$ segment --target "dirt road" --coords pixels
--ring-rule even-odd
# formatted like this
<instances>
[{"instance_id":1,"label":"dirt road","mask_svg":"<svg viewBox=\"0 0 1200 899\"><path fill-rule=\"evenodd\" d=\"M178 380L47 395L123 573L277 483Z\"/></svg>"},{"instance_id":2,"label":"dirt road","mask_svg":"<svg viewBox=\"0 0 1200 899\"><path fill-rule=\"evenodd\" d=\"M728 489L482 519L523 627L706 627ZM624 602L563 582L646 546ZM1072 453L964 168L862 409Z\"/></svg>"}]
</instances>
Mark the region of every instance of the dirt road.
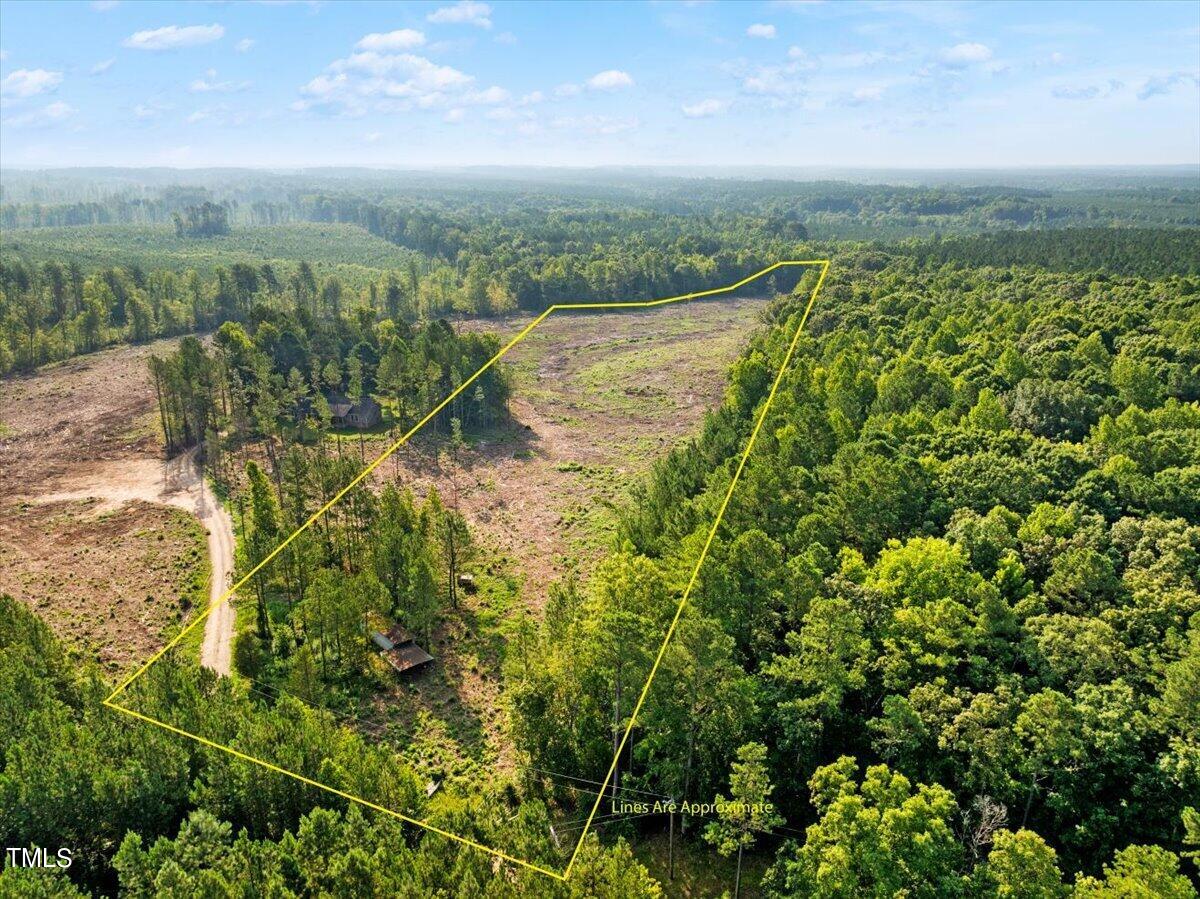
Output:
<instances>
[{"instance_id":1,"label":"dirt road","mask_svg":"<svg viewBox=\"0 0 1200 899\"><path fill-rule=\"evenodd\" d=\"M132 459L95 466L81 475L63 480L56 492L37 497L39 502L59 502L92 498L102 501L96 510L115 509L136 500L174 506L192 513L205 528L211 568L209 604L218 602L227 590L233 569L235 544L231 520L206 482L194 450L165 462L152 459ZM229 674L235 611L228 601L214 609L206 621L201 664L223 675Z\"/></svg>"},{"instance_id":2,"label":"dirt road","mask_svg":"<svg viewBox=\"0 0 1200 899\"><path fill-rule=\"evenodd\" d=\"M234 545L232 523L203 478L194 453L164 461L156 428L155 401L147 366L149 355L170 353L177 341L171 340L138 347L118 347L3 381L0 397L0 510L14 517L24 503L54 509L55 502L94 531L108 518L116 517L129 532L123 539L156 542L150 530L160 523L151 511L154 506L172 506L194 515L207 532L206 541L211 564L210 603L225 593L233 567ZM96 613L105 628L112 628L111 642L147 650L156 645L145 621L112 619L118 608L102 609L97 601L112 594L113 584L128 579L124 593L144 600L149 591L137 572L128 570L133 558L120 559L124 543L103 554L84 540L80 547L79 576L87 579ZM208 616L201 663L224 675L230 671L234 610L227 602ZM19 563L34 567L46 560L29 558ZM52 589L45 600L52 606L57 600ZM159 593L158 603L173 598ZM100 625L93 621L86 630L96 630Z\"/></svg>"}]
</instances>

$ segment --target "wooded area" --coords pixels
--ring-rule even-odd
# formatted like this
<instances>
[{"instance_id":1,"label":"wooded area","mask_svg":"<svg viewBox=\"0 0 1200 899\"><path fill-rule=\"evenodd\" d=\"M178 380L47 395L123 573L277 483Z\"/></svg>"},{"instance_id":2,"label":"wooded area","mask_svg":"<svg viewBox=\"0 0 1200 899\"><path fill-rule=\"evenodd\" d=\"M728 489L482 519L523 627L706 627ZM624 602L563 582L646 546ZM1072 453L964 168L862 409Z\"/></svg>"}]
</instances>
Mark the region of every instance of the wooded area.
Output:
<instances>
[{"instance_id":1,"label":"wooded area","mask_svg":"<svg viewBox=\"0 0 1200 899\"><path fill-rule=\"evenodd\" d=\"M978 214L1019 225L1052 223L1065 200L1033 191L806 187L789 200L776 182L706 186L688 203L666 182L636 200L559 195L550 210L501 190L477 202L307 198L230 216L235 235L245 215L350 221L413 252L409 267L372 270L354 286L304 260L233 263L210 274L5 256L0 269L0 371L24 370L114 343L185 334L176 351L152 360L162 436L170 453L198 447L237 524L239 572L249 571L370 462L362 433L332 424L327 396L376 397L384 411L373 436L394 440L497 352L498 336L453 325L454 315L538 311L553 302L650 298L729 284L778 259L831 255L832 267L609 786L613 799L633 794L771 804L771 811L678 816L674 836L763 896L1195 896L1200 844L1200 250L1193 228L1091 228L971 234ZM768 311L729 373L725 398L690 439L667 451L618 509L618 535L588 578L556 582L545 607L503 635L498 695L520 768L448 779L431 797L417 768L394 749L403 734L355 717L391 690L396 675L375 657L371 622L398 623L422 640L459 609L458 573L503 563L477 541L450 493L389 479L362 481L250 581L230 678L219 678L176 650L155 664L122 702L239 751L555 869L566 861L552 825L585 817L608 767L813 286L764 283ZM237 895L660 896L673 891L633 853L669 825L662 815L613 822L588 835L569 883L559 883L101 707L110 687L89 661L69 658L48 629L19 603L0 597L0 833L7 843L76 847L70 879L6 868L0 886L21 895ZM511 379L497 366L428 424L428 464L453 483L464 445L510 420ZM962 216L959 235L870 244L826 239L816 224L843 213L860 224L900 214ZM4 211L14 222L49 224L54 216L25 204ZM1095 215L1128 208L1118 191ZM767 872L743 881L747 856Z\"/></svg>"},{"instance_id":2,"label":"wooded area","mask_svg":"<svg viewBox=\"0 0 1200 899\"><path fill-rule=\"evenodd\" d=\"M236 195L219 206L204 189L159 188L149 197L110 196L111 215L81 214L70 203L32 208L7 202L0 210L7 231L0 275L0 372L30 368L113 343L206 330L246 314L255 301L277 306L281 295L297 306L353 309L361 304L407 322L450 314L502 315L517 309L539 311L554 303L610 301L676 295L729 283L790 255L799 241L814 237L821 254L832 252L831 238L879 239L945 231L957 235L951 242L919 242L909 251L930 262L1084 268L1150 277L1168 273L1195 274L1199 252L1195 229L1146 229L1144 225L1195 225L1200 190L1175 186L1091 192L989 187L929 188L782 182L661 182L565 188L495 184L476 192L452 182L439 191L427 185L408 194L384 183L385 201L369 201L357 192L320 193L304 181L288 194L284 183L241 187L246 196L279 195L252 203L253 213L237 230L236 246L253 247L260 232L286 229L282 222L349 223L408 252L405 265L383 270L348 253L340 262L366 264L352 272L319 274L303 255L286 265L270 258L221 266L203 275L187 264L199 245L229 231L226 215L239 219ZM161 248L150 271L140 262L113 265L130 251L117 242L99 254L112 261L86 272L59 249L40 249L40 230L23 226L175 221L175 231L130 235L131 242L143 246L150 235ZM1065 229L1055 241L1043 241L1022 227L1107 226ZM83 251L90 233L102 240L106 230L76 228L68 244Z\"/></svg>"}]
</instances>

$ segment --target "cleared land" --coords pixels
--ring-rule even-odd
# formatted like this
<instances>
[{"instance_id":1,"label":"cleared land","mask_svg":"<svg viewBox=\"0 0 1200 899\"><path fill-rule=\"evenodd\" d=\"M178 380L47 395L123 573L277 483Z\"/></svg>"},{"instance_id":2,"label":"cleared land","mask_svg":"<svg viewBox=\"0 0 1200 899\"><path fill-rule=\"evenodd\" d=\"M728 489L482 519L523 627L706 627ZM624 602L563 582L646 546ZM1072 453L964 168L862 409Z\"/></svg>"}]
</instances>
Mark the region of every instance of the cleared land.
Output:
<instances>
[{"instance_id":1,"label":"cleared land","mask_svg":"<svg viewBox=\"0 0 1200 899\"><path fill-rule=\"evenodd\" d=\"M455 492L480 549L473 567L479 592L460 595L460 612L445 611L429 648L439 663L377 696L358 713L392 739L410 762L431 776L469 776L513 764L500 695L504 638L527 612L536 620L551 584L573 572L584 581L593 563L609 551L615 523L613 508L651 465L679 440L697 432L705 411L718 405L725 389L725 374L753 330L763 299L730 299L645 310L550 316L504 357L513 382L512 421L473 440L453 473L438 464L435 438L415 439L376 470L376 481L397 480L421 496L435 483L444 499ZM369 460L385 450L386 436L345 437L346 447ZM459 322L458 327L514 334L529 322L525 317L498 323L493 320Z\"/></svg>"},{"instance_id":2,"label":"cleared land","mask_svg":"<svg viewBox=\"0 0 1200 899\"><path fill-rule=\"evenodd\" d=\"M149 355L171 349L171 341L146 346L116 348L47 368L36 374L4 380L0 405L0 588L27 602L44 617L64 640L116 671L140 662L162 643L182 616L223 586L232 565L233 542L227 518L202 480L191 456L164 461L155 428L154 396L146 365ZM228 638L224 654L214 648L212 659L228 668Z\"/></svg>"},{"instance_id":3,"label":"cleared land","mask_svg":"<svg viewBox=\"0 0 1200 899\"><path fill-rule=\"evenodd\" d=\"M453 476L462 510L481 549L473 566L480 590L461 596L461 609L444 614L429 648L439 660L428 672L401 682L386 674L391 688L357 711L386 732L412 762L432 776L471 776L511 760L500 695L505 635L525 611L537 616L551 583L569 573L585 574L608 547L615 519L611 507L674 442L696 432L705 411L720 403L726 371L752 330L763 300L734 299L691 303L661 309L550 316L504 359L513 382L512 421L472 440ZM151 655L182 615L181 595L193 605L203 600L209 555L213 560L212 595L223 593L234 547L227 517L200 481L189 457L163 462L146 359L169 351L172 341L111 349L6 381L0 403L0 516L10 523L0 533L5 588L36 606L63 636L119 669ZM450 496L451 473L439 468L434 440L424 437L377 469L378 481L395 478L423 495L433 483ZM202 663L227 672L234 611L228 602L207 619ZM344 437L343 452L361 452L368 461L386 447L386 435ZM516 334L529 320L516 317L506 321L468 320L457 327ZM152 542L160 557L149 559L139 540ZM197 552L206 537L196 519L207 525L209 553ZM187 576L167 580L186 561ZM77 572L65 586L58 582L64 571Z\"/></svg>"}]
</instances>

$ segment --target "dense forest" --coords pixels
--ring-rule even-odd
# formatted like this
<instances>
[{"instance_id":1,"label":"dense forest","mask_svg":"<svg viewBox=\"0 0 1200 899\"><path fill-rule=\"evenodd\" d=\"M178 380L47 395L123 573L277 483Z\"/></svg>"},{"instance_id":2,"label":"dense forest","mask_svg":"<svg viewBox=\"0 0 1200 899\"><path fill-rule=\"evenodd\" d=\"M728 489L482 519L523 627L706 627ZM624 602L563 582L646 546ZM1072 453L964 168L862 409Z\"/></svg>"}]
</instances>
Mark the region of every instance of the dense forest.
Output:
<instances>
[{"instance_id":1,"label":"dense forest","mask_svg":"<svg viewBox=\"0 0 1200 899\"><path fill-rule=\"evenodd\" d=\"M99 704L108 690L95 672L69 659L47 628L20 604L0 596L0 701L4 768L0 775L0 827L8 844L69 845L74 851L71 878L86 888L119 888L128 895L430 895L479 896L495 878L491 856L439 839L420 839L399 821L371 816L289 779L264 778L235 759L153 728L130 725ZM168 707L168 713L249 750L275 751L281 733L311 774L320 765L328 781L372 798L425 811L433 821L487 838L502 833L546 852L550 837L531 806L514 819L499 790L495 797L439 797L427 805L415 777L390 755L305 703L287 697L268 709L231 690L231 681L186 673L167 663L141 697L145 708ZM622 842L603 848L593 837L582 850L577 877L565 886L529 870L513 870L503 880L507 895L619 898L662 895ZM85 896L69 879L7 865L0 877L0 893L17 896Z\"/></svg>"},{"instance_id":2,"label":"dense forest","mask_svg":"<svg viewBox=\"0 0 1200 899\"><path fill-rule=\"evenodd\" d=\"M450 493L363 481L249 581L231 678L219 678L172 651L121 701L239 751L555 869L565 860L552 824L587 815L594 795L577 784L608 782L610 793L757 804L755 813L681 814L675 839L743 868L744 855L764 858L759 896L1195 897L1200 866L1200 244L1192 228L1140 228L1120 190L1083 212L1045 188L807 186L787 200L778 184L708 185L689 200L669 183L651 188L601 184L585 199L561 191L548 209L499 187L473 204L344 187L282 205L259 189L256 216L348 222L409 251L407 266L368 269L354 284L303 259L144 269L8 253L0 261L0 372L23 370L116 343L189 335L151 360L162 436L171 452L197 447L237 522L239 572L249 572L330 498L346 490L369 459L362 436L333 422L330 397L375 398L383 412L373 436L394 440L497 352L498 337L453 325L454 316L536 312L557 301L642 299L729 284L777 259L830 255L835 263L801 335L612 779L606 773L804 311L815 278L759 285L773 300L695 436L667 452L617 509L617 536L589 577L554 583L542 616L508 635L500 671L504 719L523 764L520 775L450 779L434 795L390 740L350 715L382 691L366 635L381 621L397 621L422 638L458 608L457 576L467 558L485 556ZM568 883L555 881L103 708L110 685L91 663L80 664L24 605L0 596L0 834L8 845L74 846L70 878L6 867L0 889L16 895L231 895L672 896L633 853L668 825L646 815L588 835ZM464 443L509 419L510 379L497 367L445 408L430 424L429 464L453 484ZM843 215L859 224L944 215L961 233L885 244L827 240L822 223ZM1139 188L1149 207L1182 210L1171 225L1194 223L1196 190ZM3 213L19 225L58 224L30 193ZM133 220L162 222L224 196L192 194ZM235 236L249 213L229 203Z\"/></svg>"},{"instance_id":3,"label":"dense forest","mask_svg":"<svg viewBox=\"0 0 1200 899\"><path fill-rule=\"evenodd\" d=\"M1130 843L1181 848L1200 788L1197 700L1200 631L1200 283L1193 279L1088 278L1015 269L919 269L911 259L871 252L845 254L784 380L638 724L626 776L639 787L679 796L723 790L740 746L766 745L765 770L786 821L811 823L805 839L783 845L767 881L777 895L889 895L936 883L939 896L972 890L995 875L980 864L992 843L1057 882L1057 869L1088 872ZM603 775L612 751L596 738L612 717L623 727L657 647L648 635L663 633L688 574L803 305L786 302L731 372L728 399L697 439L663 461L624 516L624 544L596 575L590 592L550 609L529 672L513 686L518 735L537 765ZM910 819L902 834L848 827L848 816L885 820L890 808ZM1133 850L1143 864L1175 869L1168 852ZM890 840L896 859L872 867L869 858ZM571 660L583 657L587 678L564 678Z\"/></svg>"}]
</instances>

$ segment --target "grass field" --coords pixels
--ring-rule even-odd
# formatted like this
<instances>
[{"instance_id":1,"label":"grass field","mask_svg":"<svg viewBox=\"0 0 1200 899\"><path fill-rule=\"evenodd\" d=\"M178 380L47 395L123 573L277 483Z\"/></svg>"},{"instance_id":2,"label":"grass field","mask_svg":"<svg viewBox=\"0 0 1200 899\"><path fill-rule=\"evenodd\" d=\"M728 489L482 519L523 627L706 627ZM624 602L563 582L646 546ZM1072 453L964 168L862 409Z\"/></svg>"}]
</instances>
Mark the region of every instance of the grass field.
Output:
<instances>
[{"instance_id":1,"label":"grass field","mask_svg":"<svg viewBox=\"0 0 1200 899\"><path fill-rule=\"evenodd\" d=\"M179 238L171 226L111 225L48 228L5 231L0 240L0 252L38 262L71 258L85 270L96 267L137 265L144 269L196 270L203 273L237 262L257 264L287 262L290 267L300 260L306 260L315 268L335 273L352 287L375 271L400 268L411 256L410 252L375 236L355 225L299 222L280 225L255 227L236 226L230 235L210 238Z\"/></svg>"}]
</instances>

